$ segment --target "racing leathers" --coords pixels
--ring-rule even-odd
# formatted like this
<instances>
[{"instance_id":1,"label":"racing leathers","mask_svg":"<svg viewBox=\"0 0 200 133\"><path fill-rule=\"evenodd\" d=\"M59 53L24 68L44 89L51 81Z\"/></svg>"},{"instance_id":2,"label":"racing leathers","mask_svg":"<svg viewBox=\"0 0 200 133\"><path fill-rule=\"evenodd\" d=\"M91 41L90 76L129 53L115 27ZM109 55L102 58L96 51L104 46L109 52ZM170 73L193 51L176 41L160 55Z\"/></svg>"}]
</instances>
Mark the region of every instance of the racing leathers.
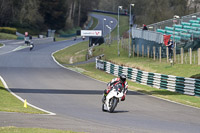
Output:
<instances>
[{"instance_id":1,"label":"racing leathers","mask_svg":"<svg viewBox=\"0 0 200 133\"><path fill-rule=\"evenodd\" d=\"M124 101L125 99L126 94L128 90L128 84L125 80L124 82L118 77L119 78L115 78L111 80L112 81L107 84L108 88L104 90L104 100L105 100L108 93L109 93L113 86L118 85L116 84L121 84L122 86L122 90L121 90L123 93L123 98L122 96L121 101Z\"/></svg>"}]
</instances>

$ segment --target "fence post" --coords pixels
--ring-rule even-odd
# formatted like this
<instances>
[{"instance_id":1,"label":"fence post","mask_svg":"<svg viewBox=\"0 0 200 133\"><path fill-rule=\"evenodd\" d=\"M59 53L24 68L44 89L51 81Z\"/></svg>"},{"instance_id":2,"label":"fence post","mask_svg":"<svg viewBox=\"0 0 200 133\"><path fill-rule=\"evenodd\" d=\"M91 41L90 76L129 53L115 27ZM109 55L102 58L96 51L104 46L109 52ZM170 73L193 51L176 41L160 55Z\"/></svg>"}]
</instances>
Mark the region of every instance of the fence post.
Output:
<instances>
[{"instance_id":1,"label":"fence post","mask_svg":"<svg viewBox=\"0 0 200 133\"><path fill-rule=\"evenodd\" d=\"M144 57L144 45L142 45L142 57Z\"/></svg>"},{"instance_id":2,"label":"fence post","mask_svg":"<svg viewBox=\"0 0 200 133\"><path fill-rule=\"evenodd\" d=\"M132 56L134 57L135 53L135 45L133 43L133 52Z\"/></svg>"},{"instance_id":3,"label":"fence post","mask_svg":"<svg viewBox=\"0 0 200 133\"><path fill-rule=\"evenodd\" d=\"M122 36L121 41L121 48L125 49L124 44L124 40Z\"/></svg>"},{"instance_id":4,"label":"fence post","mask_svg":"<svg viewBox=\"0 0 200 133\"><path fill-rule=\"evenodd\" d=\"M159 47L159 49L160 61L161 63L161 57L162 59L161 52L161 47Z\"/></svg>"},{"instance_id":5,"label":"fence post","mask_svg":"<svg viewBox=\"0 0 200 133\"><path fill-rule=\"evenodd\" d=\"M147 55L149 59L149 46L147 46Z\"/></svg>"},{"instance_id":6,"label":"fence post","mask_svg":"<svg viewBox=\"0 0 200 133\"><path fill-rule=\"evenodd\" d=\"M174 63L176 63L176 47L173 48L174 58Z\"/></svg>"},{"instance_id":7,"label":"fence post","mask_svg":"<svg viewBox=\"0 0 200 133\"><path fill-rule=\"evenodd\" d=\"M200 48L198 48L198 65L200 65Z\"/></svg>"},{"instance_id":8,"label":"fence post","mask_svg":"<svg viewBox=\"0 0 200 133\"><path fill-rule=\"evenodd\" d=\"M181 48L181 64L183 64L183 60L184 54L183 48Z\"/></svg>"},{"instance_id":9,"label":"fence post","mask_svg":"<svg viewBox=\"0 0 200 133\"><path fill-rule=\"evenodd\" d=\"M156 54L155 50L155 46L153 46L153 57L155 61L156 59L155 54Z\"/></svg>"},{"instance_id":10,"label":"fence post","mask_svg":"<svg viewBox=\"0 0 200 133\"><path fill-rule=\"evenodd\" d=\"M137 46L137 57L139 57L139 43Z\"/></svg>"},{"instance_id":11,"label":"fence post","mask_svg":"<svg viewBox=\"0 0 200 133\"><path fill-rule=\"evenodd\" d=\"M169 62L169 51L167 46L166 49L167 62Z\"/></svg>"},{"instance_id":12,"label":"fence post","mask_svg":"<svg viewBox=\"0 0 200 133\"><path fill-rule=\"evenodd\" d=\"M190 64L192 64L192 49L190 47L189 51L190 57Z\"/></svg>"}]
</instances>

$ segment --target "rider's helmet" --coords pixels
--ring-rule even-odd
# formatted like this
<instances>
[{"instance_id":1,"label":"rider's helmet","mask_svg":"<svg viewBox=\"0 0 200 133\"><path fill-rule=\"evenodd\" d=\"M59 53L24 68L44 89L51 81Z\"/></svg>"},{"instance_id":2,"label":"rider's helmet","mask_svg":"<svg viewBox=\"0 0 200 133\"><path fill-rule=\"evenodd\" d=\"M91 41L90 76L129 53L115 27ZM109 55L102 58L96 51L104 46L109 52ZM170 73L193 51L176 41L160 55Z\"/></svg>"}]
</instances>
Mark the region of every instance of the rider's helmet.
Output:
<instances>
[{"instance_id":1,"label":"rider's helmet","mask_svg":"<svg viewBox=\"0 0 200 133\"><path fill-rule=\"evenodd\" d=\"M120 80L123 82L127 81L126 80L126 75L122 74L120 76Z\"/></svg>"}]
</instances>

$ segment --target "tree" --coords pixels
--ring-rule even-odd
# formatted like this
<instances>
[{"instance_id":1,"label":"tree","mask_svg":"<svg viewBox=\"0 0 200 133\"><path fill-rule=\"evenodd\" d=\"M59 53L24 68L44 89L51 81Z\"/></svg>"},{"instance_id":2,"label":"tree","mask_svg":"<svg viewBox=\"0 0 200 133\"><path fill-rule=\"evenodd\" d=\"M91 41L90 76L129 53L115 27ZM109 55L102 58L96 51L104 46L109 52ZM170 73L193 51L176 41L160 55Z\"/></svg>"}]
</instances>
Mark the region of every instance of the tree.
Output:
<instances>
[{"instance_id":1,"label":"tree","mask_svg":"<svg viewBox=\"0 0 200 133\"><path fill-rule=\"evenodd\" d=\"M40 5L39 12L42 16L44 19L44 24L46 27L47 28L56 29L60 29L64 27L65 25L66 14L66 10L67 10L64 4L65 2L65 0L54 0L48 1L44 0L40 0Z\"/></svg>"}]
</instances>

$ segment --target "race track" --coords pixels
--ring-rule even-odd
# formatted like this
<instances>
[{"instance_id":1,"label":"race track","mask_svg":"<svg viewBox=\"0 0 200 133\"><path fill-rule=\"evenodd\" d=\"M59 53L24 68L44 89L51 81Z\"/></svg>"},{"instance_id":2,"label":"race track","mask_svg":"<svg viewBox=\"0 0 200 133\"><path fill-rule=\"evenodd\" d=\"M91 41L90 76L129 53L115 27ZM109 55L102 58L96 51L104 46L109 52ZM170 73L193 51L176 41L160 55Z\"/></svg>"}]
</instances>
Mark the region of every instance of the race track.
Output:
<instances>
[{"instance_id":1,"label":"race track","mask_svg":"<svg viewBox=\"0 0 200 133\"><path fill-rule=\"evenodd\" d=\"M102 93L107 84L90 78L70 70L63 68L56 64L51 56L52 53L63 48L80 42L80 39L76 41L71 40L38 45L31 51L27 48L21 50L13 51L19 44L12 44L9 42L5 42L5 47L0 49L0 75L3 77L11 91L24 99L28 99L28 102L38 107L57 114L55 116L47 115L36 115L16 113L12 113L0 112L0 126L36 127L49 128L63 129L77 131L97 133L108 132L132 132L169 133L179 133L177 132L186 133L199 133L200 129L200 109L193 108L170 102L134 92L130 91L125 102L121 102L117 107L115 113L101 112L101 101ZM104 16L94 15L100 20L96 29L102 29L102 24ZM109 20L113 19L115 27L117 23L115 19L109 17L105 17Z\"/></svg>"}]
</instances>

